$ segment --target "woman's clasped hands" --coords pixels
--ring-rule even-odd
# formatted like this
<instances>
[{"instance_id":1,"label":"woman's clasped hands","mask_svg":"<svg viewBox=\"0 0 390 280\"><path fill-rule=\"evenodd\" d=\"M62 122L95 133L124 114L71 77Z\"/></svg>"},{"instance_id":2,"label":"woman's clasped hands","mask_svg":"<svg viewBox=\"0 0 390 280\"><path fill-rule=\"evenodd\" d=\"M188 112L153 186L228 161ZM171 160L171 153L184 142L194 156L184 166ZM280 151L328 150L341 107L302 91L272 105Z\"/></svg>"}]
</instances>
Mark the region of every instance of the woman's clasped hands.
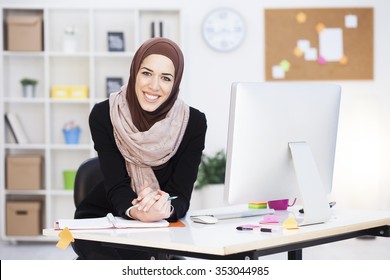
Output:
<instances>
[{"instance_id":1,"label":"woman's clasped hands","mask_svg":"<svg viewBox=\"0 0 390 280\"><path fill-rule=\"evenodd\" d=\"M150 222L159 221L165 219L169 217L171 213L171 203L169 199L169 194L163 191L159 190L153 190L146 181L143 185L142 190L138 193L138 197L132 201L133 207L131 208L129 213L131 217L144 222Z\"/></svg>"}]
</instances>

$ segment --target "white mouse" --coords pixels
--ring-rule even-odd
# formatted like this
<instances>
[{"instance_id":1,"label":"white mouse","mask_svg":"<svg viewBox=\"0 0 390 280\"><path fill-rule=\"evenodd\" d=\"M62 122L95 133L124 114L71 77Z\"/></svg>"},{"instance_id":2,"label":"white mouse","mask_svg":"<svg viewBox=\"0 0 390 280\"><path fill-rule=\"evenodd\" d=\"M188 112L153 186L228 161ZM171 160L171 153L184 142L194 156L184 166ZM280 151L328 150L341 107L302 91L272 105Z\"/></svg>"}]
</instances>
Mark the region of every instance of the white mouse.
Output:
<instances>
[{"instance_id":1,"label":"white mouse","mask_svg":"<svg viewBox=\"0 0 390 280\"><path fill-rule=\"evenodd\" d=\"M218 219L216 217L209 215L202 215L198 216L191 216L191 220L197 223L208 224L214 224L218 222Z\"/></svg>"}]
</instances>

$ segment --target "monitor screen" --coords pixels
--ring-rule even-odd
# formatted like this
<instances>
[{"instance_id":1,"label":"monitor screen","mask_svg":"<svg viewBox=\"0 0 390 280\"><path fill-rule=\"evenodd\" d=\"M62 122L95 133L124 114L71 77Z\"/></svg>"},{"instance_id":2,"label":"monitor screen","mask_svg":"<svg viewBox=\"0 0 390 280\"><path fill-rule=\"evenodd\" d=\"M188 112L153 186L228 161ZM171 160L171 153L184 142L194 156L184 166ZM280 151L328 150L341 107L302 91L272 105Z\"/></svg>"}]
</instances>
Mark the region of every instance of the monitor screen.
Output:
<instances>
[{"instance_id":1,"label":"monitor screen","mask_svg":"<svg viewBox=\"0 0 390 280\"><path fill-rule=\"evenodd\" d=\"M330 193L332 186L341 89L339 85L319 83L243 83L239 82L232 85L227 148L227 159L225 181L225 199L231 204L254 202L262 202L290 198L302 198L302 191L298 183L299 177L311 176L318 171L318 176L324 193ZM298 152L298 156L293 160L291 143L305 143L312 162L303 159L305 152ZM296 169L301 161L304 171L297 175Z\"/></svg>"}]
</instances>

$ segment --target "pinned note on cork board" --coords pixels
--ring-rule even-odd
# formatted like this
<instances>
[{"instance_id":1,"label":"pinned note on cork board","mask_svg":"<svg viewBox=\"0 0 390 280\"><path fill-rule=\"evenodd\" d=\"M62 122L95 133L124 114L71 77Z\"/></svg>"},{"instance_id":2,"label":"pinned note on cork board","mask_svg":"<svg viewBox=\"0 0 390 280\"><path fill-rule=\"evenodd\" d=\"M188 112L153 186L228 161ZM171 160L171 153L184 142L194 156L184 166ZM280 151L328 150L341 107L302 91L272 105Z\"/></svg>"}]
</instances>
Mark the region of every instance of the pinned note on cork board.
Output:
<instances>
[{"instance_id":1,"label":"pinned note on cork board","mask_svg":"<svg viewBox=\"0 0 390 280\"><path fill-rule=\"evenodd\" d=\"M265 73L267 81L302 80L372 80L374 75L373 48L373 8L317 8L315 9L265 9L264 13L265 25Z\"/></svg>"}]
</instances>

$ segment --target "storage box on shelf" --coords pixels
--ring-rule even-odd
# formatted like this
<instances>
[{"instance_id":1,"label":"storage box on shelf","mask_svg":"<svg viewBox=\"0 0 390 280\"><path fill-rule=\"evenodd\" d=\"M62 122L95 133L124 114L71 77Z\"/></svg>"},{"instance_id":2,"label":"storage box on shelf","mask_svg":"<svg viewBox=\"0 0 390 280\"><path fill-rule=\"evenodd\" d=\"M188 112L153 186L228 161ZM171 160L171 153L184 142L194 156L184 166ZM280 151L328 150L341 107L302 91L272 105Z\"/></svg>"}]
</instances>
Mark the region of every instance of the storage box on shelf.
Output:
<instances>
[{"instance_id":1,"label":"storage box on shelf","mask_svg":"<svg viewBox=\"0 0 390 280\"><path fill-rule=\"evenodd\" d=\"M87 99L88 97L88 87L86 86L53 86L51 90L51 96L52 98L75 99Z\"/></svg>"},{"instance_id":2,"label":"storage box on shelf","mask_svg":"<svg viewBox=\"0 0 390 280\"><path fill-rule=\"evenodd\" d=\"M43 160L40 155L8 155L6 158L6 166L7 174L6 173L7 184L6 185L8 190L37 190L42 188L42 166Z\"/></svg>"},{"instance_id":3,"label":"storage box on shelf","mask_svg":"<svg viewBox=\"0 0 390 280\"><path fill-rule=\"evenodd\" d=\"M42 15L36 15L32 14L28 15L19 14L13 15L12 14L7 16L6 23L7 21L7 50L12 51L43 51L43 40L42 19Z\"/></svg>"},{"instance_id":4,"label":"storage box on shelf","mask_svg":"<svg viewBox=\"0 0 390 280\"><path fill-rule=\"evenodd\" d=\"M4 24L1 32L4 43L0 51L0 114L10 112L17 115L29 141L21 143L15 140L4 121L0 125L5 133L0 143L0 168L0 206L6 208L8 203L21 202L25 203L39 201L39 221L35 215L35 211L29 210L30 218L43 227L50 227L56 218L73 218L74 209L71 178L63 174L70 170L76 170L85 159L96 156L89 131L88 119L89 113L94 104L108 97L107 86L107 78L121 78L123 83L127 82L130 65L134 52L141 43L152 36L150 26L153 19L163 22L164 35L180 43L180 14L179 10L140 9L138 4L127 3L125 7L113 8L90 8L64 5L58 7L49 3L43 7L24 8L0 5L0 18ZM15 164L11 159L23 155L37 155L41 157L41 162L34 161L27 169L36 169L36 164L41 165L41 182L38 188L36 173L24 177L34 182L34 188L23 182L18 186L28 186L27 190L8 187L9 174L26 173L20 169L26 162L20 161ZM20 80L27 77L38 81L35 94L32 98L24 98ZM0 234L2 239L16 240L21 236L5 230L8 216L5 211L0 211ZM108 36L109 32L118 33L123 40L123 48L119 51L110 51ZM69 135L64 132L64 125L73 120L80 130L76 140L69 140ZM35 231L23 235L23 239L40 240ZM22 38L19 35L26 31L29 35ZM29 43L21 41L28 39ZM20 41L23 46L20 50Z\"/></svg>"},{"instance_id":5,"label":"storage box on shelf","mask_svg":"<svg viewBox=\"0 0 390 280\"><path fill-rule=\"evenodd\" d=\"M41 234L42 230L42 222L41 201L6 201L6 234L10 236L36 236Z\"/></svg>"}]
</instances>

